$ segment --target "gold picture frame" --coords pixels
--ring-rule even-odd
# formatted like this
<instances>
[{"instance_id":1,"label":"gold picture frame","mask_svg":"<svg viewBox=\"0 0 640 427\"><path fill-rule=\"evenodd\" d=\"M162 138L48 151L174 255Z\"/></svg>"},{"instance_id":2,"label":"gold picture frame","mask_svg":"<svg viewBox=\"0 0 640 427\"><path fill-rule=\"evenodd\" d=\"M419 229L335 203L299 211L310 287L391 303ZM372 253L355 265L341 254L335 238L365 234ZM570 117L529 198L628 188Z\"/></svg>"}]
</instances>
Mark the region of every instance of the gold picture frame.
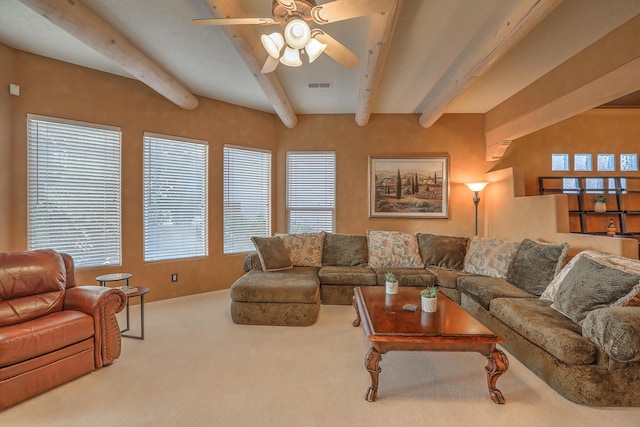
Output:
<instances>
[{"instance_id":1,"label":"gold picture frame","mask_svg":"<svg viewBox=\"0 0 640 427\"><path fill-rule=\"evenodd\" d=\"M448 218L449 212L449 156L445 154L436 155L404 156L369 156L369 218Z\"/></svg>"}]
</instances>

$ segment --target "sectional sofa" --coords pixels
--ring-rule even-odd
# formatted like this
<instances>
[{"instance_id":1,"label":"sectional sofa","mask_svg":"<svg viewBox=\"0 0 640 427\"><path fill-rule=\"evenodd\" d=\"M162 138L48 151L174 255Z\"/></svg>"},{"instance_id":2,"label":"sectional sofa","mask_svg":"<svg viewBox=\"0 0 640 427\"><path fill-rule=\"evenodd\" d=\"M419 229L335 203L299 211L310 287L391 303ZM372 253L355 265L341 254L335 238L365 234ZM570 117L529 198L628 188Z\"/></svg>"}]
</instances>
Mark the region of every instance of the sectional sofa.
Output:
<instances>
[{"instance_id":1,"label":"sectional sofa","mask_svg":"<svg viewBox=\"0 0 640 427\"><path fill-rule=\"evenodd\" d=\"M572 401L592 406L640 406L640 337L640 262L591 251L581 252L566 264L568 245L544 243L525 238L522 242L477 237L472 238L371 230L365 235L349 235L329 233L313 233L254 238L257 251L247 255L244 264L245 274L231 286L231 315L235 323L274 325L309 325L315 322L320 304L350 304L355 286L384 286L384 274L390 270L398 277L400 286L423 287L436 283L440 290L504 338L504 347L560 394Z\"/></svg>"}]
</instances>

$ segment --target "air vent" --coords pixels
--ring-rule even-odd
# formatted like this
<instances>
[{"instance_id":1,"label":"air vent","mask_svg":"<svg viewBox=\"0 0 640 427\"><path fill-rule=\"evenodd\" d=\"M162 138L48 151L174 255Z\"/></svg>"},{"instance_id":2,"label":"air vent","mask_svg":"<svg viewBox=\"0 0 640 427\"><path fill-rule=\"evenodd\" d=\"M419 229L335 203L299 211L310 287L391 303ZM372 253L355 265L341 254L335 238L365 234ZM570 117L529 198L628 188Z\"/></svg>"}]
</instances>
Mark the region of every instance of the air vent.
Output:
<instances>
[{"instance_id":1,"label":"air vent","mask_svg":"<svg viewBox=\"0 0 640 427\"><path fill-rule=\"evenodd\" d=\"M329 82L315 82L311 83L308 83L308 88L313 89L330 89L332 86L333 85Z\"/></svg>"}]
</instances>

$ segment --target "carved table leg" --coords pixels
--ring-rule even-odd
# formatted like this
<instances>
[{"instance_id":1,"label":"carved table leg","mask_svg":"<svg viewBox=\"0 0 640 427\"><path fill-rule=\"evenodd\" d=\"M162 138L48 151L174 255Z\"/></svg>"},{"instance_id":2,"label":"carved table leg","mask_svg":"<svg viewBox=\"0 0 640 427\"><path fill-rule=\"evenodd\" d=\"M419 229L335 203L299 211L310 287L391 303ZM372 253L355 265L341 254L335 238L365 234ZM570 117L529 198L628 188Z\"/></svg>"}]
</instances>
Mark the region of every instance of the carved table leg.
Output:
<instances>
[{"instance_id":1,"label":"carved table leg","mask_svg":"<svg viewBox=\"0 0 640 427\"><path fill-rule=\"evenodd\" d=\"M356 318L353 322L353 326L356 327L360 325L361 324L361 320L358 307L357 301L355 296L353 296L352 299L352 305L354 306L356 313Z\"/></svg>"},{"instance_id":2,"label":"carved table leg","mask_svg":"<svg viewBox=\"0 0 640 427\"><path fill-rule=\"evenodd\" d=\"M368 390L366 394L366 401L372 402L376 400L377 393L378 389L378 381L381 370L379 366L380 361L382 357L381 355L375 348L371 347L368 352L365 358L365 366L371 377L371 385Z\"/></svg>"},{"instance_id":3,"label":"carved table leg","mask_svg":"<svg viewBox=\"0 0 640 427\"><path fill-rule=\"evenodd\" d=\"M488 363L485 369L487 373L487 381L490 394L493 401L498 404L504 404L505 400L500 390L496 388L496 384L499 377L505 372L506 372L509 366L509 362L505 354L500 349L495 349L492 353L487 356Z\"/></svg>"}]
</instances>

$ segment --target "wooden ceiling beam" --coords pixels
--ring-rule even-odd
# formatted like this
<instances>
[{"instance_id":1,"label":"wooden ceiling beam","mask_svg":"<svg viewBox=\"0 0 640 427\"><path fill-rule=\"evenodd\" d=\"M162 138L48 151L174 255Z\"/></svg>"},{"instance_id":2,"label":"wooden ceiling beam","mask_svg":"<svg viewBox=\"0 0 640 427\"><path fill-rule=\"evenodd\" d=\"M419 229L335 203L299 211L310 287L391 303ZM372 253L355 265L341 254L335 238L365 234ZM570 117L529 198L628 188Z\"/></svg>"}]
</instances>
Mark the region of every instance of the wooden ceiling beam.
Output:
<instances>
[{"instance_id":1,"label":"wooden ceiling beam","mask_svg":"<svg viewBox=\"0 0 640 427\"><path fill-rule=\"evenodd\" d=\"M284 125L289 128L294 128L297 124L297 117L280 81L274 72L264 74L260 71L268 55L264 50L258 36L251 26L239 25L224 25L219 27L225 34L234 46L260 86L277 114ZM245 12L239 7L237 0L204 0L214 17L218 18L239 17L247 16Z\"/></svg>"},{"instance_id":2,"label":"wooden ceiling beam","mask_svg":"<svg viewBox=\"0 0 640 427\"><path fill-rule=\"evenodd\" d=\"M514 3L514 7L504 16L497 28L488 29L483 33L483 37L478 37L465 49L456 58L427 95L425 99L427 106L419 118L420 125L426 128L431 126L445 113L447 108L471 83L485 72L537 25L546 16L562 2L562 0L527 0Z\"/></svg>"},{"instance_id":3,"label":"wooden ceiling beam","mask_svg":"<svg viewBox=\"0 0 640 427\"><path fill-rule=\"evenodd\" d=\"M193 109L197 107L199 102L196 97L151 59L127 40L125 36L78 0L73 1L65 0L21 0L21 2L76 38L118 64L132 76L141 81L172 102L185 109Z\"/></svg>"},{"instance_id":4,"label":"wooden ceiling beam","mask_svg":"<svg viewBox=\"0 0 640 427\"><path fill-rule=\"evenodd\" d=\"M355 121L360 126L365 126L369 121L376 95L378 84L382 76L393 34L394 33L402 5L402 0L390 0L388 8L380 12L370 15L370 26L367 44L366 55L360 76L358 97L355 115Z\"/></svg>"}]
</instances>

